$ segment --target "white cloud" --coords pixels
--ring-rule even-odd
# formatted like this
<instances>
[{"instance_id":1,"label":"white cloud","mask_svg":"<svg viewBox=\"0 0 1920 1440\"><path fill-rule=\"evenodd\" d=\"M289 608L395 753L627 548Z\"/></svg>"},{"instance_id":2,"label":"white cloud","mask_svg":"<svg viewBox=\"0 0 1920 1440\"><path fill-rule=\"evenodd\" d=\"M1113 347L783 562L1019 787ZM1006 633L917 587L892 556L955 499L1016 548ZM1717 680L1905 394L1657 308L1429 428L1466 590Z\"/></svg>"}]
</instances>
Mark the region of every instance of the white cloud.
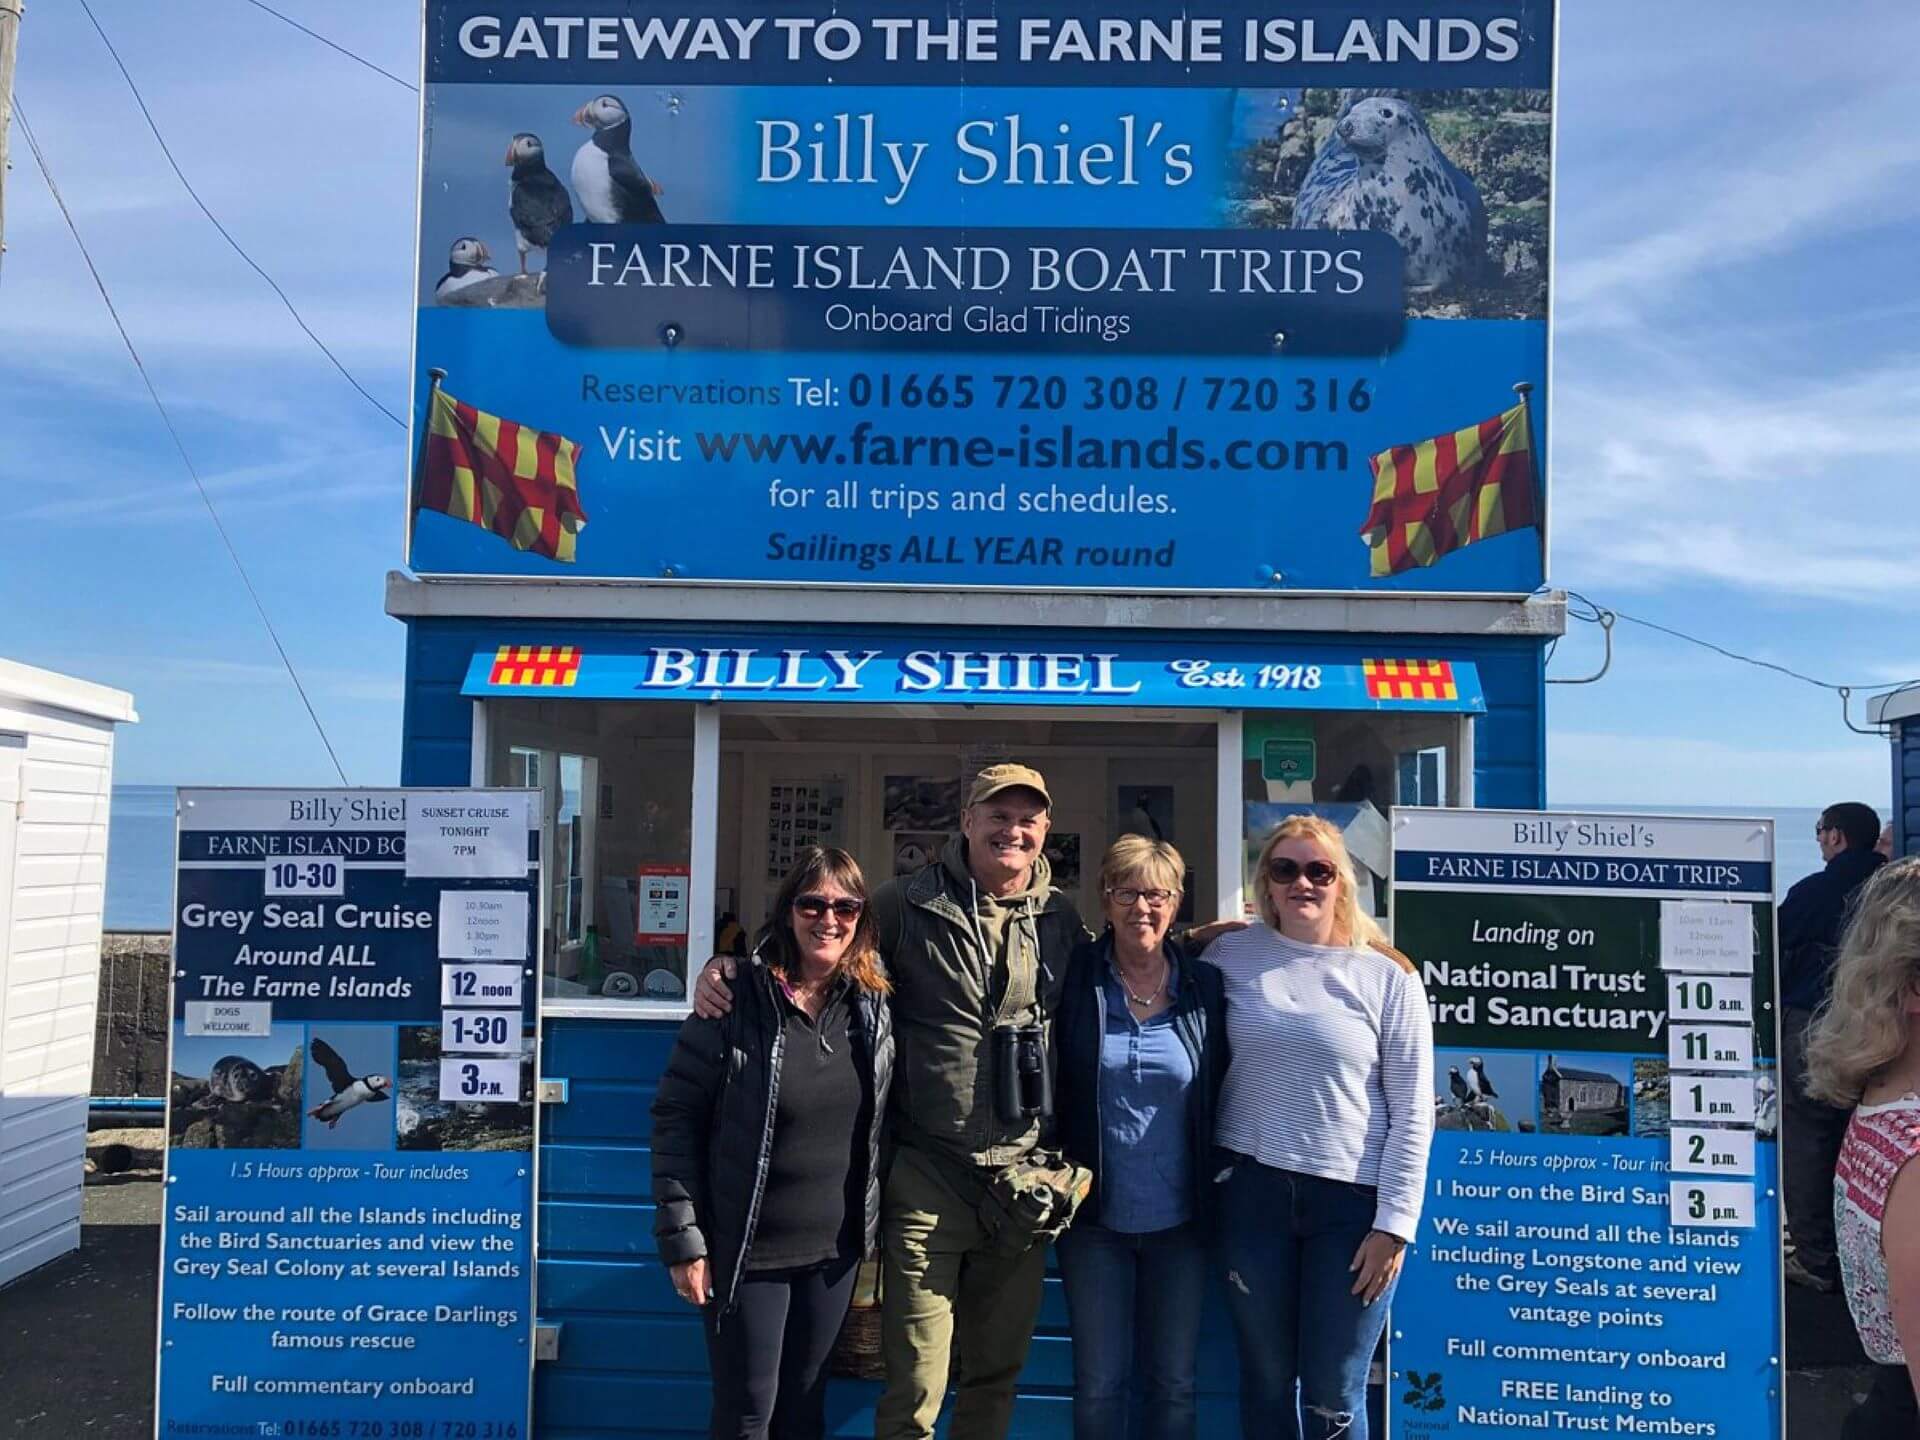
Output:
<instances>
[{"instance_id":1,"label":"white cloud","mask_svg":"<svg viewBox=\"0 0 1920 1440\"><path fill-rule=\"evenodd\" d=\"M1920 413L1920 358L1909 357L1811 382L1802 377L1742 373L1702 355L1611 371L1594 362L1564 368L1553 404L1552 505L1556 578L1575 586L1642 587L1677 581L1705 583L1772 597L1795 596L1877 607L1920 591L1913 555L1920 552L1920 514L1911 477L1914 417Z\"/></svg>"},{"instance_id":2,"label":"white cloud","mask_svg":"<svg viewBox=\"0 0 1920 1440\"><path fill-rule=\"evenodd\" d=\"M1820 807L1844 798L1858 798L1885 812L1889 805L1890 759L1886 740L1863 736L1853 743L1830 746L1755 746L1689 735L1657 735L1549 730L1547 747L1553 797L1577 797L1583 802L1613 805L1753 808Z\"/></svg>"},{"instance_id":3,"label":"white cloud","mask_svg":"<svg viewBox=\"0 0 1920 1440\"><path fill-rule=\"evenodd\" d=\"M296 505L317 507L379 496L397 500L404 470L404 444L397 438L392 445L343 452L322 458L309 453L299 457L210 472L202 470L203 485L219 511L273 509ZM205 504L168 444L165 459L172 459L177 481L91 489L16 511L16 519L30 521L89 519L99 523L146 523L204 515Z\"/></svg>"},{"instance_id":4,"label":"white cloud","mask_svg":"<svg viewBox=\"0 0 1920 1440\"><path fill-rule=\"evenodd\" d=\"M200 689L292 691L286 668L276 661L239 661L215 657L150 654L136 655L75 655L62 662L68 669L94 677L113 677L102 681L138 693L186 683ZM404 682L400 674L305 665L295 656L295 666L309 694L317 699L396 705L404 699Z\"/></svg>"},{"instance_id":5,"label":"white cloud","mask_svg":"<svg viewBox=\"0 0 1920 1440\"><path fill-rule=\"evenodd\" d=\"M1865 672L1871 684L1897 685L1904 686L1920 678L1920 654L1904 661L1896 660L1875 662L1868 665Z\"/></svg>"},{"instance_id":6,"label":"white cloud","mask_svg":"<svg viewBox=\"0 0 1920 1440\"><path fill-rule=\"evenodd\" d=\"M1740 63L1723 15L1699 32L1675 31L1670 54L1690 71L1684 83L1638 73L1607 75L1603 59L1580 94L1561 91L1562 161L1557 177L1559 230L1554 281L1555 322L1562 335L1659 323L1674 300L1688 300L1700 281L1750 262L1920 216L1920 131L1911 122L1912 82L1903 57L1920 34L1912 6L1888 7L1886 46L1845 50L1846 72L1830 74L1835 49L1821 32L1802 56L1795 51L1795 32L1808 18L1784 13L1756 17L1748 33L1763 33L1772 53ZM1671 7L1640 7L1643 23L1685 25ZM1610 26L1632 26L1630 7L1607 6ZM1653 57L1621 50L1637 73ZM1791 68L1778 65L1783 54L1797 54ZM1824 30L1832 18L1822 13L1813 22Z\"/></svg>"}]
</instances>

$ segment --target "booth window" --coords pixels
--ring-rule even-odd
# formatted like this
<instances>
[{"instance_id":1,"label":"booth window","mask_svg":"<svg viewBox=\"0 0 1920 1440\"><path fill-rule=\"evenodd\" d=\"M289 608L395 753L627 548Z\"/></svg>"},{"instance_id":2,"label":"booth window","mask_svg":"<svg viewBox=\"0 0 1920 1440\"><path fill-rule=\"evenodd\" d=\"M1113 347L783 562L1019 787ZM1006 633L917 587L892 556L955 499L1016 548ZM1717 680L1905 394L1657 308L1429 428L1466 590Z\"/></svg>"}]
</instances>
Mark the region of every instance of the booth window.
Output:
<instances>
[{"instance_id":1,"label":"booth window","mask_svg":"<svg viewBox=\"0 0 1920 1440\"><path fill-rule=\"evenodd\" d=\"M1245 857L1249 870L1264 840L1283 819L1298 813L1317 814L1340 827L1355 865L1364 900L1377 916L1384 914L1391 853L1390 809L1395 805L1461 805L1467 716L1365 711L1246 712L1243 720L1244 817ZM1248 904L1258 890L1249 885Z\"/></svg>"},{"instance_id":2,"label":"booth window","mask_svg":"<svg viewBox=\"0 0 1920 1440\"><path fill-rule=\"evenodd\" d=\"M671 702L585 706L503 699L488 703L489 771L501 784L529 786L543 791L546 892L543 905L544 999L547 1012L626 1013L685 1006L690 906L693 742L692 706Z\"/></svg>"},{"instance_id":3,"label":"booth window","mask_svg":"<svg viewBox=\"0 0 1920 1440\"><path fill-rule=\"evenodd\" d=\"M1446 796L1446 749L1436 746L1402 753L1398 758L1398 777L1396 802L1402 805L1425 806L1441 806L1448 803Z\"/></svg>"},{"instance_id":4,"label":"booth window","mask_svg":"<svg viewBox=\"0 0 1920 1440\"><path fill-rule=\"evenodd\" d=\"M556 897L559 938L562 944L584 944L587 927L584 916L586 864L582 796L588 762L583 756L563 754L559 757L560 797L556 823L557 843L555 859L564 893Z\"/></svg>"}]
</instances>

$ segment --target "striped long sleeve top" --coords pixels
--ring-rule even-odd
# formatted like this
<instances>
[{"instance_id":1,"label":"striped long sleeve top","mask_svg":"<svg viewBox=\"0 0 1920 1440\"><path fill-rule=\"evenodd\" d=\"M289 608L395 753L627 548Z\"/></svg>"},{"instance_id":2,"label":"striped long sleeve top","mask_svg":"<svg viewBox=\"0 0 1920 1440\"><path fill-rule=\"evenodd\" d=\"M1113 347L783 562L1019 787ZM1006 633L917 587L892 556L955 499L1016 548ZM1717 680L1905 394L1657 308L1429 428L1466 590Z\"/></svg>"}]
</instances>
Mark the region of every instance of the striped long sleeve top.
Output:
<instances>
[{"instance_id":1,"label":"striped long sleeve top","mask_svg":"<svg viewBox=\"0 0 1920 1440\"><path fill-rule=\"evenodd\" d=\"M1431 1018L1419 978L1395 956L1369 948L1323 947L1294 941L1262 924L1220 937L1202 957L1224 973L1231 1061L1219 1102L1215 1142L1265 1165L1377 1188L1374 1228L1412 1241L1422 1207L1433 1118Z\"/></svg>"}]
</instances>

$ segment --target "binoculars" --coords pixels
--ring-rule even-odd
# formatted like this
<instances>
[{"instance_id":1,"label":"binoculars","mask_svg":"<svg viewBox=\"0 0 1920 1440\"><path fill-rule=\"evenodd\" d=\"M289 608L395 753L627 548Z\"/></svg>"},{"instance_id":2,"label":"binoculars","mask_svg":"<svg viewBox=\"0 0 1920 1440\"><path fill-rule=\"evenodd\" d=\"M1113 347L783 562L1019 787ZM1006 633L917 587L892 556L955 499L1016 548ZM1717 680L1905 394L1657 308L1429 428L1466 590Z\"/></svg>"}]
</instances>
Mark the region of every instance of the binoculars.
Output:
<instances>
[{"instance_id":1,"label":"binoculars","mask_svg":"<svg viewBox=\"0 0 1920 1440\"><path fill-rule=\"evenodd\" d=\"M992 1058L996 1117L1004 1123L1015 1124L1051 1117L1053 1110L1052 1074L1047 1059L1044 1027L1040 1024L997 1026L992 1032Z\"/></svg>"}]
</instances>

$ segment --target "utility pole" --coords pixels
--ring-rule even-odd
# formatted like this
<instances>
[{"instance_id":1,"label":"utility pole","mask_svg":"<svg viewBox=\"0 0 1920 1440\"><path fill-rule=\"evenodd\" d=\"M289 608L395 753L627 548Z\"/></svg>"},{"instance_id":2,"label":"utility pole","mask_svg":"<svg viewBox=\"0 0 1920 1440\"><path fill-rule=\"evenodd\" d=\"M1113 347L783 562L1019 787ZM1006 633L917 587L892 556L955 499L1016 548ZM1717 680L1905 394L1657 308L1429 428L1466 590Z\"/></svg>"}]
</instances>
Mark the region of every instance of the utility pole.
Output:
<instances>
[{"instance_id":1,"label":"utility pole","mask_svg":"<svg viewBox=\"0 0 1920 1440\"><path fill-rule=\"evenodd\" d=\"M0 256L4 256L4 208L5 188L9 167L8 142L13 104L13 83L19 30L23 11L21 0L0 0Z\"/></svg>"}]
</instances>

